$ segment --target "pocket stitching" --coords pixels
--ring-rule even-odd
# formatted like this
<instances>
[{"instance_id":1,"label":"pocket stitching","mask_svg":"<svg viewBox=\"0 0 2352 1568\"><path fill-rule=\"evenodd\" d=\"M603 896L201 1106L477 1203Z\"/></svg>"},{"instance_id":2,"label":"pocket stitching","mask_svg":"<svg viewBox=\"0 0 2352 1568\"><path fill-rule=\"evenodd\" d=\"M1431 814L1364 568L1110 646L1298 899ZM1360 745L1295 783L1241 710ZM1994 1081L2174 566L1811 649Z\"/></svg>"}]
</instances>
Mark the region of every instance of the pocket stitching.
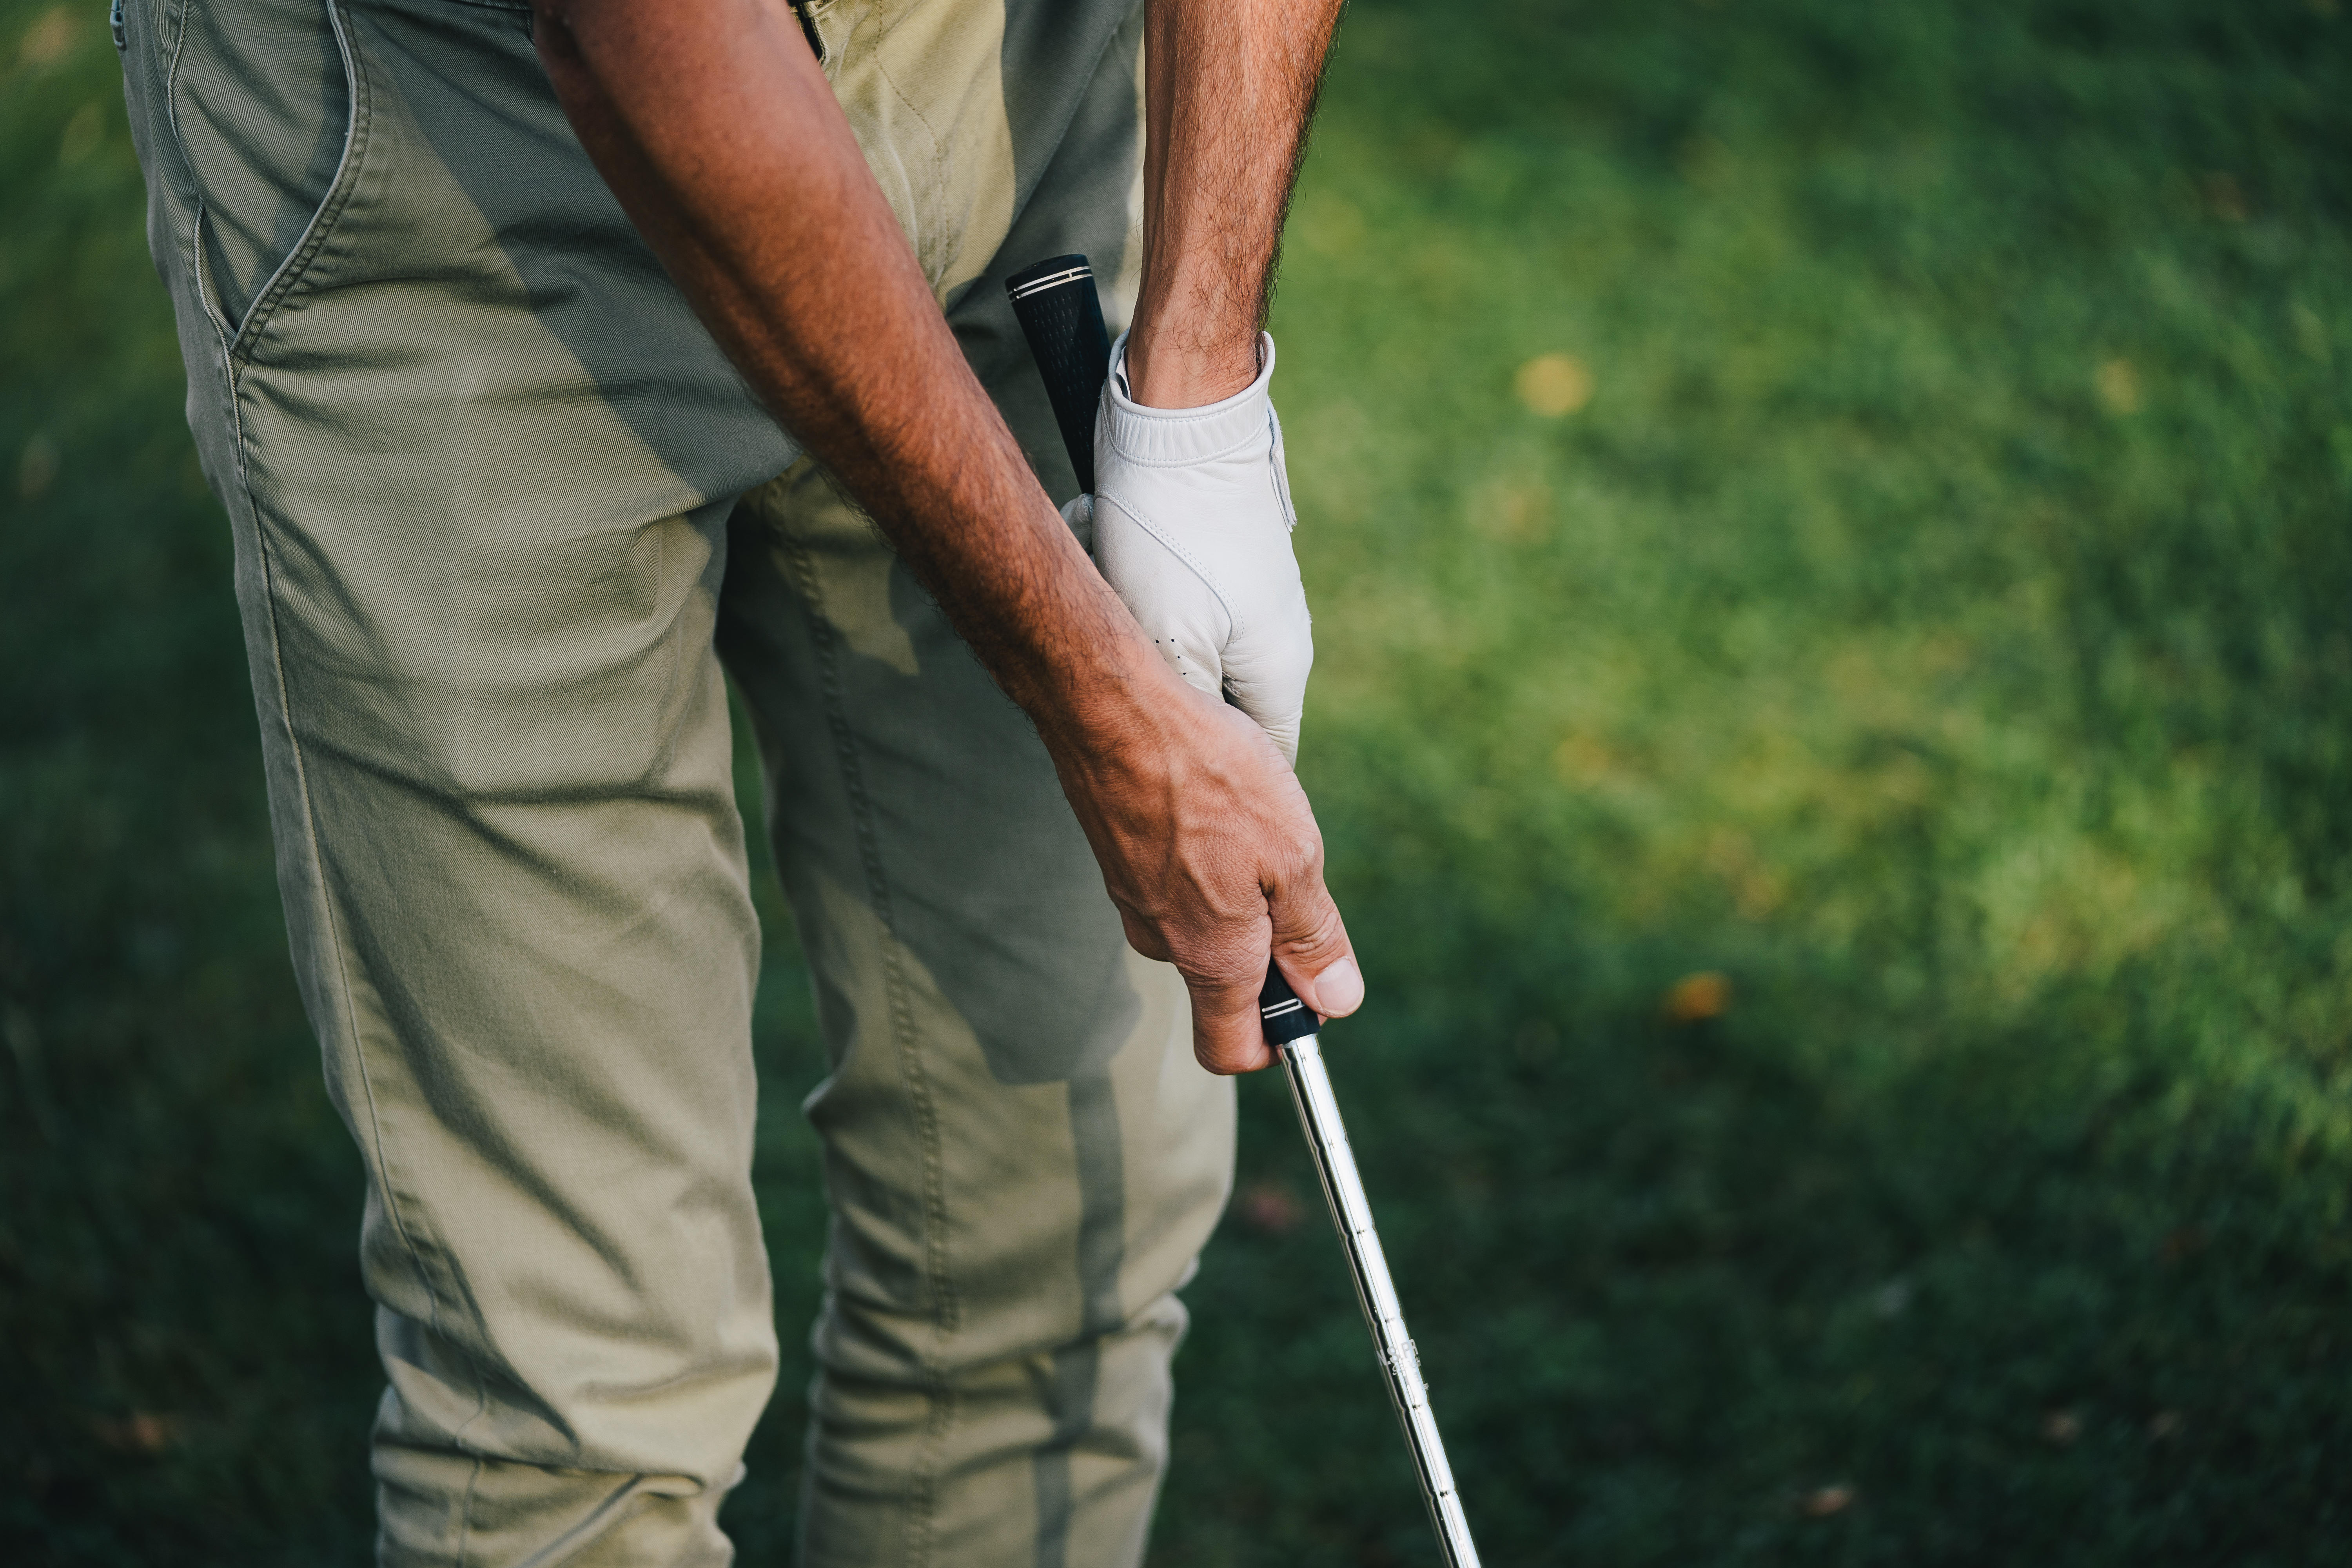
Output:
<instances>
[{"instance_id":1,"label":"pocket stitching","mask_svg":"<svg viewBox=\"0 0 2352 1568\"><path fill-rule=\"evenodd\" d=\"M343 150L326 199L313 215L295 249L277 268L247 312L227 348L233 372L249 362L259 336L292 289L306 276L313 259L339 222L355 187L368 142L372 117L365 68L351 34L348 16L340 0L329 0L326 8L345 72L350 101Z\"/></svg>"},{"instance_id":2,"label":"pocket stitching","mask_svg":"<svg viewBox=\"0 0 2352 1568\"><path fill-rule=\"evenodd\" d=\"M194 199L190 228L190 266L195 297L217 337L226 363L232 337L211 288L203 239L206 205L204 191L180 127L177 110L177 77L184 56L188 5L183 1L164 84L164 108L173 143L187 172Z\"/></svg>"}]
</instances>

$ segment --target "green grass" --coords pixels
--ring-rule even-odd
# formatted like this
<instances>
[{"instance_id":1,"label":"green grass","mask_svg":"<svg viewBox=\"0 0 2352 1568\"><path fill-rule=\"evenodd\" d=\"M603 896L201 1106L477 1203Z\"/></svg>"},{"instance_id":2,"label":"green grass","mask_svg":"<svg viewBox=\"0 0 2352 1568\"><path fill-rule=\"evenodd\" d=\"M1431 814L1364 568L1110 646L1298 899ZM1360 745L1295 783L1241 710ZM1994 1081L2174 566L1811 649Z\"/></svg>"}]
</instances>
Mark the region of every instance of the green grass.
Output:
<instances>
[{"instance_id":1,"label":"green grass","mask_svg":"<svg viewBox=\"0 0 2352 1568\"><path fill-rule=\"evenodd\" d=\"M1374 991L1364 1017L1328 1037L1339 1082L1486 1557L1498 1563L2327 1563L2352 1520L2352 18L2331 3L1881 5L1793 0L1410 7L1362 3L1349 16L1290 236L1276 331L1320 655L1302 764ZM196 477L100 6L0 5L0 1552L55 1563L356 1561L369 1535L363 1437L376 1383L352 1257L358 1170L321 1092L282 952L223 527ZM1434 1561L1278 1085L1244 1085L1244 1194L1197 1281L1156 1563L1334 1565ZM759 1018L768 1109L760 1173L788 1347L811 1307L821 1210L796 1099L817 1072L806 998L772 892L775 935ZM803 1364L792 1366L729 1517L751 1562L779 1561L788 1539ZM1707 1010L1664 1000L1687 974L1726 976L1729 1005Z\"/></svg>"}]
</instances>

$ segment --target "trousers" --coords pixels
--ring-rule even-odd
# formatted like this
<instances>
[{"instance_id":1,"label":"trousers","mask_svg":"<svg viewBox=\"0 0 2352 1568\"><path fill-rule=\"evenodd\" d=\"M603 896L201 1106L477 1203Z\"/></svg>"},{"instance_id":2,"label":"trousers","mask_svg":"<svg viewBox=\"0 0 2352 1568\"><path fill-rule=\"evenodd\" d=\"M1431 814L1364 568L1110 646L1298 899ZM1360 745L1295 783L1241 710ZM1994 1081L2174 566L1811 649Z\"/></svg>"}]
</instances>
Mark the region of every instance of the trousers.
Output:
<instances>
[{"instance_id":1,"label":"trousers","mask_svg":"<svg viewBox=\"0 0 2352 1568\"><path fill-rule=\"evenodd\" d=\"M291 952L330 1090L366 1167L361 1250L387 1384L373 1437L384 1564L708 1564L731 1557L717 1516L778 1364L767 1259L752 1196L750 1018L760 943L730 770L730 674L758 741L774 856L813 979L829 1072L808 1099L831 1212L800 1535L808 1564L1118 1565L1138 1563L1165 1456L1178 1298L1232 1182L1233 1090L1194 1066L1179 978L1131 952L1040 742L853 503L760 407L628 223L573 138L538 63L520 0L125 0L123 64L156 263L174 302L198 454L228 517ZM1059 500L1076 489L1001 279L1036 258L1088 251L1124 310L1139 263L1140 21L1130 0L822 0L803 11L837 95L967 356Z\"/></svg>"}]
</instances>

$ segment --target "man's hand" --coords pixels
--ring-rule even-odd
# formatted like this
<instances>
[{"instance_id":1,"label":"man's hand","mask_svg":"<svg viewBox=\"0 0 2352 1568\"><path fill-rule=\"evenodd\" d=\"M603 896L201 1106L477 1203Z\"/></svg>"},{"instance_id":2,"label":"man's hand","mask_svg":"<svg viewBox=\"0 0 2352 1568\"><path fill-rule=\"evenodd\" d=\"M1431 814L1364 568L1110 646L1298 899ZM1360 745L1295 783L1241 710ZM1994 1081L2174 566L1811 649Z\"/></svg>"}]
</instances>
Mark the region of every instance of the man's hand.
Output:
<instances>
[{"instance_id":1,"label":"man's hand","mask_svg":"<svg viewBox=\"0 0 2352 1568\"><path fill-rule=\"evenodd\" d=\"M1296 521L1289 495L1279 423L1267 393L1276 363L1272 339L1264 337L1260 374L1242 394L1203 408L1172 412L1147 408L1129 396L1123 362L1126 339L1115 347L1098 424L1096 496L1078 498L1065 514L1090 513L1096 563L1173 669L1192 687L1213 697L1225 695L1268 732L1287 762L1296 762L1307 681L1313 659L1311 620L1289 536Z\"/></svg>"},{"instance_id":2,"label":"man's hand","mask_svg":"<svg viewBox=\"0 0 2352 1568\"><path fill-rule=\"evenodd\" d=\"M1066 788L1094 845L1131 944L1146 955L1171 962L1184 976L1192 1000L1195 1056L1213 1072L1249 1072L1274 1063L1255 1005L1270 950L1297 994L1326 1017L1352 1013L1361 1002L1364 985L1339 912L1323 884L1323 845L1303 791L1265 733L1242 713L1171 680L1178 700L1156 705L1112 746L1055 752Z\"/></svg>"},{"instance_id":3,"label":"man's hand","mask_svg":"<svg viewBox=\"0 0 2352 1568\"><path fill-rule=\"evenodd\" d=\"M1172 675L1062 521L959 350L790 10L777 0L535 0L538 52L584 147L704 321L775 414L858 498L1002 686L1034 719L1138 949L1177 963L1193 992L1195 1052L1213 1071L1249 1070L1271 1060L1250 1007L1271 943L1300 997L1328 1015L1351 1011L1362 990L1339 918L1322 885L1320 841L1303 795L1265 738Z\"/></svg>"}]
</instances>

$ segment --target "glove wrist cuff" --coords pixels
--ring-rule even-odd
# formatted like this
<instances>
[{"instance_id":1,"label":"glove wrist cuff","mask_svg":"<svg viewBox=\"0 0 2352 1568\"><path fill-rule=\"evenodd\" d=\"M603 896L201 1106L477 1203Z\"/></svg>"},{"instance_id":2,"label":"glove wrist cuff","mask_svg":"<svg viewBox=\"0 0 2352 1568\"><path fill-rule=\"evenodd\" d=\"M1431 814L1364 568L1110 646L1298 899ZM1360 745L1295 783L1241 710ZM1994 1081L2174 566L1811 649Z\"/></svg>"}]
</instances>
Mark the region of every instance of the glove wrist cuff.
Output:
<instances>
[{"instance_id":1,"label":"glove wrist cuff","mask_svg":"<svg viewBox=\"0 0 2352 1568\"><path fill-rule=\"evenodd\" d=\"M1260 367L1250 386L1218 403L1190 409L1156 409L1135 402L1126 392L1125 361L1129 336L1123 332L1112 349L1109 376L1102 403L1103 440L1120 459L1142 466L1182 466L1212 460L1271 438L1270 384L1276 357L1271 334L1260 333Z\"/></svg>"}]
</instances>

